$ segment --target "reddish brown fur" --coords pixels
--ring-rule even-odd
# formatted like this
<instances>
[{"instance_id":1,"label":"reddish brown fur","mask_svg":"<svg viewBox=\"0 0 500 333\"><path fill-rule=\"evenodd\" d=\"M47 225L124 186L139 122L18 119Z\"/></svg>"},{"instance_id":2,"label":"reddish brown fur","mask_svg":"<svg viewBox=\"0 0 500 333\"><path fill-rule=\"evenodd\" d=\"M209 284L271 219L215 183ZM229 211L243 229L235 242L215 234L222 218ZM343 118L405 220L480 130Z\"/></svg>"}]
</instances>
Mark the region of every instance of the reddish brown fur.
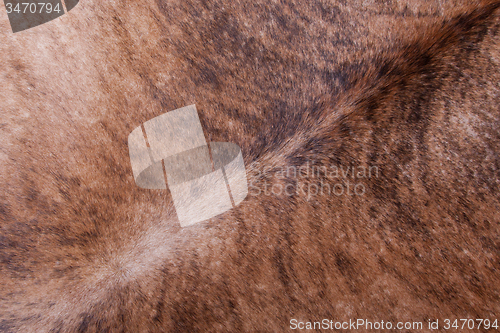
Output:
<instances>
[{"instance_id":1,"label":"reddish brown fur","mask_svg":"<svg viewBox=\"0 0 500 333\"><path fill-rule=\"evenodd\" d=\"M450 318L500 318L499 154L500 48L498 1L409 1L371 2L321 1L306 5L299 2L176 1L100 2L82 0L70 13L54 21L15 35L10 32L6 14L0 17L1 86L0 187L0 332L288 332L292 317L303 321L364 319L414 322ZM380 175L363 181L367 189L365 196L250 195L239 207L200 225L180 229L169 192L140 189L135 185L128 157L127 136L135 127L160 114L195 102L208 140L234 142L242 147L250 184L262 190L266 184L333 183L326 175L297 178L279 176L280 167L301 167L312 161L318 166L377 166Z\"/></svg>"}]
</instances>

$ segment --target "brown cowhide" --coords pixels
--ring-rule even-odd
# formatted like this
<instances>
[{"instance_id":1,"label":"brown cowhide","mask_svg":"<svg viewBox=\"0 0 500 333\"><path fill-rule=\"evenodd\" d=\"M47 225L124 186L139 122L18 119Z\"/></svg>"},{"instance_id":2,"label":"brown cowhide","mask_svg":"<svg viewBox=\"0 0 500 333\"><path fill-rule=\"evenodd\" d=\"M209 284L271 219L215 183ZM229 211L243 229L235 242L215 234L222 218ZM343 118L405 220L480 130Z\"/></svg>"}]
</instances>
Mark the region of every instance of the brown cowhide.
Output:
<instances>
[{"instance_id":1,"label":"brown cowhide","mask_svg":"<svg viewBox=\"0 0 500 333\"><path fill-rule=\"evenodd\" d=\"M458 0L331 0L303 1L157 0L115 1L82 0L71 12L51 22L13 34L5 10L0 9L0 332L292 332L291 319L303 322L323 320L430 321L461 318L500 319L500 1ZM133 129L155 116L192 103L197 106L207 141L233 142L241 146L248 176L249 196L238 207L203 223L181 229L169 190L144 190L134 184L126 138Z\"/></svg>"}]
</instances>

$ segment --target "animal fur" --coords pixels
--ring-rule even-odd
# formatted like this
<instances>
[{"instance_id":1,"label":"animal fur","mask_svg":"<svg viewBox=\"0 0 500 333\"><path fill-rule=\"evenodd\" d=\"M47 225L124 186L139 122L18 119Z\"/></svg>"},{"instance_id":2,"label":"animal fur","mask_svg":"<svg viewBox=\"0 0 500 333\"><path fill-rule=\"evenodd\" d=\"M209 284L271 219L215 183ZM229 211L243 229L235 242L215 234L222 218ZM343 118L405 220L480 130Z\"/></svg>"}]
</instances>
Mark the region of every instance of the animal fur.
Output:
<instances>
[{"instance_id":1,"label":"animal fur","mask_svg":"<svg viewBox=\"0 0 500 333\"><path fill-rule=\"evenodd\" d=\"M295 1L106 1L82 0L74 10L52 22L12 35L5 11L0 11L0 132L0 332L289 332L291 319L315 321L325 318L342 321L359 318L389 321L421 321L466 318L500 319L500 34L500 2L496 1ZM208 141L234 142L242 148L251 194L237 208L201 224L180 229L169 190L145 190L135 186L127 150L127 135L136 127L159 114L195 103ZM309 190L354 179L365 187L362 195L311 194ZM333 177L326 171L335 167L379 170L370 177ZM282 170L301 170L297 175L286 174ZM288 185L291 195L278 190ZM319 172L307 173L313 164Z\"/></svg>"}]
</instances>

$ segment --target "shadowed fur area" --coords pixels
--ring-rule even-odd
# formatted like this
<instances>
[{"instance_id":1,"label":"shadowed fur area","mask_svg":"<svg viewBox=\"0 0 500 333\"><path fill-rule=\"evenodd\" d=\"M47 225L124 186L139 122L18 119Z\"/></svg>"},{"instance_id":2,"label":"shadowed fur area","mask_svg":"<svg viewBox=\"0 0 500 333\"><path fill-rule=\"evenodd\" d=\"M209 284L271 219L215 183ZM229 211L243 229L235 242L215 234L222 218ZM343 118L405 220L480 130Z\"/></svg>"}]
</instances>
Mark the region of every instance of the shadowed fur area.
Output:
<instances>
[{"instance_id":1,"label":"shadowed fur area","mask_svg":"<svg viewBox=\"0 0 500 333\"><path fill-rule=\"evenodd\" d=\"M427 321L467 318L500 319L500 1L391 0L245 1L212 0L194 1L169 0L111 1L82 0L70 13L40 26L13 35L5 11L0 9L0 332L289 332L291 319L309 323L326 318L339 321L361 318L374 321L424 322L422 332L429 332ZM181 229L169 190L144 190L135 185L126 141L131 130L162 113L195 103L207 142L232 142L240 146L247 170L249 195L238 207L205 222Z\"/></svg>"}]
</instances>

